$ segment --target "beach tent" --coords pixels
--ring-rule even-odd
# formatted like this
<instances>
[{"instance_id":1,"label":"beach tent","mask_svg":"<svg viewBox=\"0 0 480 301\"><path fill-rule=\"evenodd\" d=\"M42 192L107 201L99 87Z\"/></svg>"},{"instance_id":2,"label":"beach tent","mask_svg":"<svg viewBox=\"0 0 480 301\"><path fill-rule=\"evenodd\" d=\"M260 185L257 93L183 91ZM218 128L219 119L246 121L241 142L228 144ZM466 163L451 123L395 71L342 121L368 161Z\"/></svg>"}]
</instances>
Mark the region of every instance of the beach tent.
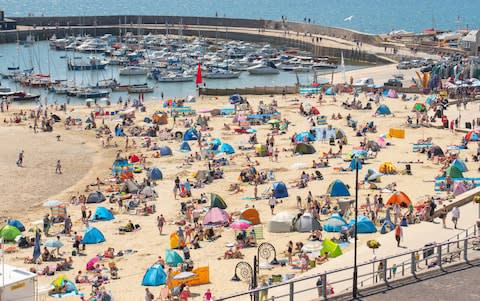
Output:
<instances>
[{"instance_id":1,"label":"beach tent","mask_svg":"<svg viewBox=\"0 0 480 301\"><path fill-rule=\"evenodd\" d=\"M183 258L174 250L168 249L167 248L165 258L165 262L171 267L176 267L184 262Z\"/></svg>"},{"instance_id":2,"label":"beach tent","mask_svg":"<svg viewBox=\"0 0 480 301\"><path fill-rule=\"evenodd\" d=\"M139 156L135 154L131 154L129 157L130 164L131 163L135 163L140 162L140 160Z\"/></svg>"},{"instance_id":3,"label":"beach tent","mask_svg":"<svg viewBox=\"0 0 480 301\"><path fill-rule=\"evenodd\" d=\"M127 180L126 180L122 188L122 192L135 193L136 193L139 191L139 187L133 180L129 179Z\"/></svg>"},{"instance_id":4,"label":"beach tent","mask_svg":"<svg viewBox=\"0 0 480 301\"><path fill-rule=\"evenodd\" d=\"M468 191L466 187L463 183L464 182L459 182L454 185L454 189L453 192L455 196L457 196L464 193L464 192Z\"/></svg>"},{"instance_id":5,"label":"beach tent","mask_svg":"<svg viewBox=\"0 0 480 301\"><path fill-rule=\"evenodd\" d=\"M161 147L160 147L159 151L161 156L170 156L172 155L172 151L170 147L168 146L163 146Z\"/></svg>"},{"instance_id":6,"label":"beach tent","mask_svg":"<svg viewBox=\"0 0 480 301\"><path fill-rule=\"evenodd\" d=\"M463 175L461 171L456 167L452 165L445 170L445 175L451 178L463 178Z\"/></svg>"},{"instance_id":7,"label":"beach tent","mask_svg":"<svg viewBox=\"0 0 480 301\"><path fill-rule=\"evenodd\" d=\"M390 115L392 114L388 106L384 104L381 105L377 108L376 113L378 115Z\"/></svg>"},{"instance_id":8,"label":"beach tent","mask_svg":"<svg viewBox=\"0 0 480 301\"><path fill-rule=\"evenodd\" d=\"M25 227L24 226L19 220L15 219L10 219L7 224L10 226L12 226L16 228L20 231L22 232L25 231Z\"/></svg>"},{"instance_id":9,"label":"beach tent","mask_svg":"<svg viewBox=\"0 0 480 301\"><path fill-rule=\"evenodd\" d=\"M314 230L321 230L322 228L318 220L313 217L310 213L305 213L301 216L295 221L294 228L297 232L310 232Z\"/></svg>"},{"instance_id":10,"label":"beach tent","mask_svg":"<svg viewBox=\"0 0 480 301\"><path fill-rule=\"evenodd\" d=\"M444 157L445 156L443 151L438 145L434 145L429 149L429 153L430 151L432 157L436 156L440 157Z\"/></svg>"},{"instance_id":11,"label":"beach tent","mask_svg":"<svg viewBox=\"0 0 480 301\"><path fill-rule=\"evenodd\" d=\"M225 143L224 143L220 146L219 151L222 152L223 152L227 154L234 154L235 152L234 148L229 144Z\"/></svg>"},{"instance_id":12,"label":"beach tent","mask_svg":"<svg viewBox=\"0 0 480 301\"><path fill-rule=\"evenodd\" d=\"M278 213L271 218L268 225L268 231L272 233L284 233L291 232L292 228L292 222L294 218L294 216L287 212L283 211Z\"/></svg>"},{"instance_id":13,"label":"beach tent","mask_svg":"<svg viewBox=\"0 0 480 301\"><path fill-rule=\"evenodd\" d=\"M222 209L214 207L215 208L210 208L208 212L205 215L203 220L203 224L206 225L218 225L227 224L229 220L229 217L226 211Z\"/></svg>"},{"instance_id":14,"label":"beach tent","mask_svg":"<svg viewBox=\"0 0 480 301\"><path fill-rule=\"evenodd\" d=\"M108 209L100 206L96 208L96 209L92 220L97 221L106 221L113 220L114 218L114 216L112 212Z\"/></svg>"},{"instance_id":15,"label":"beach tent","mask_svg":"<svg viewBox=\"0 0 480 301\"><path fill-rule=\"evenodd\" d=\"M294 153L303 155L304 154L314 154L316 151L314 147L312 145L304 143L298 143L295 148Z\"/></svg>"},{"instance_id":16,"label":"beach tent","mask_svg":"<svg viewBox=\"0 0 480 301\"><path fill-rule=\"evenodd\" d=\"M393 138L405 139L405 130L403 129L394 128L390 128L389 131L388 135Z\"/></svg>"},{"instance_id":17,"label":"beach tent","mask_svg":"<svg viewBox=\"0 0 480 301\"><path fill-rule=\"evenodd\" d=\"M322 246L323 246L320 252L320 254L323 256L327 251L330 258L334 258L339 256L343 254L342 253L340 246L329 239L325 239L324 241L323 239Z\"/></svg>"},{"instance_id":18,"label":"beach tent","mask_svg":"<svg viewBox=\"0 0 480 301\"><path fill-rule=\"evenodd\" d=\"M361 160L356 159L358 158L353 157L349 165L349 169L354 170L352 171L356 170L357 167L359 171L360 170L361 170L363 166L362 162L361 161Z\"/></svg>"},{"instance_id":19,"label":"beach tent","mask_svg":"<svg viewBox=\"0 0 480 301\"><path fill-rule=\"evenodd\" d=\"M368 149L374 152L376 152L380 151L380 145L376 142L372 140L371 140L369 141L368 141L366 146L367 148Z\"/></svg>"},{"instance_id":20,"label":"beach tent","mask_svg":"<svg viewBox=\"0 0 480 301\"><path fill-rule=\"evenodd\" d=\"M323 230L327 232L340 232L342 229L342 227L347 227L348 229L348 225L346 221L337 213L331 215L323 226Z\"/></svg>"},{"instance_id":21,"label":"beach tent","mask_svg":"<svg viewBox=\"0 0 480 301\"><path fill-rule=\"evenodd\" d=\"M335 95L335 91L334 91L333 87L330 87L326 89L325 94L331 96Z\"/></svg>"},{"instance_id":22,"label":"beach tent","mask_svg":"<svg viewBox=\"0 0 480 301\"><path fill-rule=\"evenodd\" d=\"M397 169L393 163L389 162L383 162L379 167L379 172L383 174L395 174L397 173Z\"/></svg>"},{"instance_id":23,"label":"beach tent","mask_svg":"<svg viewBox=\"0 0 480 301\"><path fill-rule=\"evenodd\" d=\"M396 90L392 89L391 88L388 92L387 97L392 98L398 98L398 94Z\"/></svg>"},{"instance_id":24,"label":"beach tent","mask_svg":"<svg viewBox=\"0 0 480 301\"><path fill-rule=\"evenodd\" d=\"M303 132L302 132L295 135L295 141L298 142L315 141L315 138L313 134L307 131Z\"/></svg>"},{"instance_id":25,"label":"beach tent","mask_svg":"<svg viewBox=\"0 0 480 301\"><path fill-rule=\"evenodd\" d=\"M169 243L170 249L179 249L183 247L179 237L177 233L178 232L174 232L170 234Z\"/></svg>"},{"instance_id":26,"label":"beach tent","mask_svg":"<svg viewBox=\"0 0 480 301\"><path fill-rule=\"evenodd\" d=\"M350 220L349 224L348 224L350 228L356 224L357 230L358 233L374 233L377 231L376 227L372 221L367 217L363 215L359 215L361 216L358 216L358 222L356 223L354 218Z\"/></svg>"},{"instance_id":27,"label":"beach tent","mask_svg":"<svg viewBox=\"0 0 480 301\"><path fill-rule=\"evenodd\" d=\"M161 180L163 179L163 175L160 169L156 167L152 167L154 168L151 168L148 175L149 179L153 181L157 180Z\"/></svg>"},{"instance_id":28,"label":"beach tent","mask_svg":"<svg viewBox=\"0 0 480 301\"><path fill-rule=\"evenodd\" d=\"M240 219L241 219L245 220L249 222L253 225L257 225L261 223L260 220L260 216L258 211L254 208L248 208L244 210L243 210L240 215Z\"/></svg>"},{"instance_id":29,"label":"beach tent","mask_svg":"<svg viewBox=\"0 0 480 301\"><path fill-rule=\"evenodd\" d=\"M17 236L21 235L21 231L17 228L14 226L9 225L5 225L0 231L0 238L1 238L6 241L14 241Z\"/></svg>"},{"instance_id":30,"label":"beach tent","mask_svg":"<svg viewBox=\"0 0 480 301\"><path fill-rule=\"evenodd\" d=\"M97 244L105 241L105 238L102 232L98 229L94 227L90 227L85 230L82 241L83 244Z\"/></svg>"},{"instance_id":31,"label":"beach tent","mask_svg":"<svg viewBox=\"0 0 480 301\"><path fill-rule=\"evenodd\" d=\"M272 188L274 197L278 199L279 198L284 198L288 197L288 191L287 187L284 182L280 181L273 183Z\"/></svg>"},{"instance_id":32,"label":"beach tent","mask_svg":"<svg viewBox=\"0 0 480 301\"><path fill-rule=\"evenodd\" d=\"M114 175L118 175L126 173L131 173L133 170L133 165L128 162L129 161L123 158L118 158L120 159L115 160L113 164L112 165L112 174Z\"/></svg>"},{"instance_id":33,"label":"beach tent","mask_svg":"<svg viewBox=\"0 0 480 301\"><path fill-rule=\"evenodd\" d=\"M183 141L199 140L198 139L198 132L193 128L186 130L183 136Z\"/></svg>"},{"instance_id":34,"label":"beach tent","mask_svg":"<svg viewBox=\"0 0 480 301\"><path fill-rule=\"evenodd\" d=\"M148 268L143 277L142 282L142 286L159 286L165 284L166 284L167 279L167 275L163 268L160 264L156 264Z\"/></svg>"},{"instance_id":35,"label":"beach tent","mask_svg":"<svg viewBox=\"0 0 480 301\"><path fill-rule=\"evenodd\" d=\"M229 99L230 104L233 104L242 103L244 99L243 98L240 94L234 94L230 96Z\"/></svg>"},{"instance_id":36,"label":"beach tent","mask_svg":"<svg viewBox=\"0 0 480 301\"><path fill-rule=\"evenodd\" d=\"M326 193L332 197L345 197L350 196L350 193L347 187L341 180L337 179L337 180L332 181L329 186Z\"/></svg>"},{"instance_id":37,"label":"beach tent","mask_svg":"<svg viewBox=\"0 0 480 301\"><path fill-rule=\"evenodd\" d=\"M365 181L368 182L380 182L381 180L381 176L383 176L383 174L378 172L373 169L368 169L368 170L364 178Z\"/></svg>"},{"instance_id":38,"label":"beach tent","mask_svg":"<svg viewBox=\"0 0 480 301\"><path fill-rule=\"evenodd\" d=\"M188 142L186 141L184 141L180 146L180 151L185 152L190 152L191 150L191 148Z\"/></svg>"},{"instance_id":39,"label":"beach tent","mask_svg":"<svg viewBox=\"0 0 480 301\"><path fill-rule=\"evenodd\" d=\"M468 141L479 141L480 139L480 134L478 130L477 128L477 130L473 131L475 130L470 131L465 135L465 139Z\"/></svg>"},{"instance_id":40,"label":"beach tent","mask_svg":"<svg viewBox=\"0 0 480 301\"><path fill-rule=\"evenodd\" d=\"M210 207L212 208L216 208L225 209L227 208L227 204L226 203L223 199L222 197L215 193L211 193L211 203Z\"/></svg>"},{"instance_id":41,"label":"beach tent","mask_svg":"<svg viewBox=\"0 0 480 301\"><path fill-rule=\"evenodd\" d=\"M390 197L386 204L390 206L397 204L401 206L402 207L406 207L410 206L411 202L410 198L404 193L400 191L397 191Z\"/></svg>"},{"instance_id":42,"label":"beach tent","mask_svg":"<svg viewBox=\"0 0 480 301\"><path fill-rule=\"evenodd\" d=\"M381 234L385 234L391 231L395 228L395 225L389 220L385 220L382 225L381 228L380 232Z\"/></svg>"},{"instance_id":43,"label":"beach tent","mask_svg":"<svg viewBox=\"0 0 480 301\"><path fill-rule=\"evenodd\" d=\"M140 194L147 198L157 197L157 196L156 192L152 186L145 186L140 192Z\"/></svg>"},{"instance_id":44,"label":"beach tent","mask_svg":"<svg viewBox=\"0 0 480 301\"><path fill-rule=\"evenodd\" d=\"M455 159L451 165L455 167L462 172L464 172L468 171L468 169L466 165L463 160L459 159Z\"/></svg>"},{"instance_id":45,"label":"beach tent","mask_svg":"<svg viewBox=\"0 0 480 301\"><path fill-rule=\"evenodd\" d=\"M338 139L346 139L347 136L343 129L338 128L338 129L335 130L335 138Z\"/></svg>"},{"instance_id":46,"label":"beach tent","mask_svg":"<svg viewBox=\"0 0 480 301\"><path fill-rule=\"evenodd\" d=\"M97 191L90 193L87 198L86 203L100 203L106 200L105 196L101 192Z\"/></svg>"},{"instance_id":47,"label":"beach tent","mask_svg":"<svg viewBox=\"0 0 480 301\"><path fill-rule=\"evenodd\" d=\"M268 155L267 146L263 144L256 144L255 147L255 152L257 156L262 157L266 156Z\"/></svg>"}]
</instances>

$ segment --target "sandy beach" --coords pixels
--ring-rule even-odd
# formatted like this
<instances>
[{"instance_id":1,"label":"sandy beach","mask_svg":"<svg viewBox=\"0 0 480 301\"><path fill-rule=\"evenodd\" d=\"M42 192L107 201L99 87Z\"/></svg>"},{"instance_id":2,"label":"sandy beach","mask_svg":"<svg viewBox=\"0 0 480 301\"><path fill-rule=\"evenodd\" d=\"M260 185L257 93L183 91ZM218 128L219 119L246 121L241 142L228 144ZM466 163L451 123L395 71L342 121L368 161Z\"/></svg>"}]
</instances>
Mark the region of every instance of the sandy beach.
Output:
<instances>
[{"instance_id":1,"label":"sandy beach","mask_svg":"<svg viewBox=\"0 0 480 301\"><path fill-rule=\"evenodd\" d=\"M73 256L73 269L60 273L73 280L78 270L85 271L85 266L90 259L110 247L116 250L134 250L114 259L119 269L119 279L109 281L104 287L115 296L116 301L143 300L144 288L141 284L144 273L169 247L169 235L179 228L173 223L180 218L180 204L190 198L174 198L172 190L175 177L192 179L195 172L208 169L208 160L195 161L189 165L183 164L186 157L201 150L195 141L190 142L192 153L179 152L180 142L174 140L162 141L158 138L151 139L160 146L167 145L173 150L173 156L152 158L154 152L140 146L145 140L140 137L129 137L129 148L125 151L125 137L114 137L111 143L119 146L102 147L102 139L96 137L94 130L84 130L84 125L66 130L62 123L68 114L82 115L84 120L91 110L84 106L68 106L67 113L50 109L62 119L51 132L32 133L33 120L22 121L18 124L0 124L0 133L2 140L0 175L3 179L0 209L2 219L13 218L21 220L28 230L49 211L41 203L52 199L64 202L73 222L73 230L83 234L85 227L82 223L80 205L70 204L71 196L90 193L84 189L89 184L95 184L97 176L103 181L112 175L110 169L118 152L125 157L133 153L146 155L146 167L160 167L164 178L154 186L158 196L154 202L157 212L149 215L136 215L122 210L115 204L87 204L87 210L94 210L98 205L113 209L115 217L114 221L89 223L103 232L107 242L86 246L85 256ZM290 140L292 135L310 129L309 121L299 113L299 104L307 100L327 117L329 126L345 130L348 140L342 151L344 155L364 141L364 137L357 137L345 118L348 114L361 125L373 121L378 131L366 134L367 140L375 140L393 128L405 129L405 139L387 138L390 145L380 151L375 158L369 159L359 174L362 180L368 168L378 170L382 162L391 162L399 172L394 175L384 175L378 186L382 187L395 182L397 190L405 192L415 204L432 196L445 197L445 192L434 192L434 178L440 175L441 165L412 150L412 143L431 137L434 144L446 151L448 146L460 144L462 134L439 128L439 120L431 127L410 128L406 126L407 115L413 116L412 108L416 102L385 97L380 101L391 109L392 115L374 117L375 110L347 110L341 107L341 102L354 99L352 95L338 94L335 98L325 95L320 105L316 98L305 99L302 95L245 96L254 109L262 102L269 104L274 98L278 103L278 110L290 123L287 134L275 135L275 147L279 149L278 163L266 157L257 157L250 152L251 159L258 162L257 171L273 171L276 179L287 184L289 195L276 205L275 213L286 211L292 214L297 214L296 196L300 196L305 205L309 190L317 199L326 194L329 184L338 178L350 187L350 192L354 194L355 180L353 171L338 171L349 166L343 157L329 160L330 167L318 169L325 179L312 181L303 189L292 187L303 171L313 173L312 160L319 161L323 153L337 152L339 147L316 141L312 143L316 150L315 154L298 156L292 154ZM309 233L271 233L266 229L271 216L268 200L250 200L254 195L254 185L240 183L241 191L235 194L227 190L231 184L237 183L240 172L249 165L238 146L247 142L249 135L222 129L225 123L236 129L230 117L210 117L209 126L212 130L203 133L205 139L218 138L234 147L237 152L229 157L229 165L223 167L224 177L200 188L192 190L192 197L199 198L202 193L218 193L228 205L227 213L241 212L247 205L258 210L263 228L264 239L258 242L270 242L276 248L279 259L284 259L288 241L307 241ZM200 241L201 248L190 250L195 267L209 266L210 284L190 287L194 300L201 300L203 294L209 287L216 297L248 289L248 283L230 281L239 259L223 259L227 244L235 242L235 232L228 228L218 228L219 239L213 242ZM418 248L431 241L443 241L461 230L443 229L441 224L422 222L408 228L404 243L408 249ZM378 256L398 253L392 232L384 235L377 233L360 235L361 259L368 260L370 250L364 246L368 239L379 239L382 243ZM397 73L394 64L346 72L347 78L372 77L379 85ZM330 260L325 264L307 272L314 273L352 264L351 243L342 250L345 255ZM228 106L228 97L199 97L196 102L187 104L198 111ZM464 177L477 177L478 162L470 161L478 146L471 142L467 150L456 151L470 170L463 173ZM24 258L32 255L32 247L6 255L6 262L29 269L33 266L39 271L45 264L24 264ZM136 111L135 123L144 127L143 119L162 109L162 101L145 103L146 112ZM472 226L477 218L470 204L461 208L461 227ZM461 109L463 120L470 120L478 115L478 102ZM258 142L263 143L271 132L271 125L256 125ZM0 120L12 117L14 113L34 107L14 104L8 112L0 113ZM287 266L268 271L261 270L261 275L301 273ZM65 245L61 250L67 259L72 251L72 237L61 234L61 240ZM120 233L118 229L130 220L142 228L132 233ZM156 217L162 213L168 222L163 230L164 235L159 235ZM379 193L366 188L359 189L359 202L364 205L366 196ZM241 249L245 261L251 262L257 248ZM39 287L46 289L55 276L39 276ZM15 163L21 150L25 151L24 167L17 167ZM113 130L119 119L108 117L103 122ZM78 289L87 296L91 291L90 284L78 284ZM458 109L453 105L445 114L451 119L458 115ZM258 194L271 189L272 181L258 186ZM175 131L185 131L181 117L175 123ZM61 160L63 173L55 174L56 160ZM63 224L57 224L49 232L54 234L63 230ZM409 161L414 175L402 174ZM414 76L413 70L403 71L406 81ZM147 176L143 171L134 177L140 182ZM169 123L160 128L173 128L173 118L169 118ZM324 238L338 237L337 233L324 233ZM332 121L331 116L340 113L344 118ZM150 287L155 296L159 296L160 288ZM333 82L340 82L342 75L337 72ZM358 96L363 103L368 102L365 94ZM112 104L109 111L122 108L117 104ZM417 102L425 102L426 96L421 95ZM327 215L321 215L321 223L325 222ZM385 202L392 193L384 193ZM65 300L79 300L77 295ZM97 126L103 121L97 118Z\"/></svg>"}]
</instances>

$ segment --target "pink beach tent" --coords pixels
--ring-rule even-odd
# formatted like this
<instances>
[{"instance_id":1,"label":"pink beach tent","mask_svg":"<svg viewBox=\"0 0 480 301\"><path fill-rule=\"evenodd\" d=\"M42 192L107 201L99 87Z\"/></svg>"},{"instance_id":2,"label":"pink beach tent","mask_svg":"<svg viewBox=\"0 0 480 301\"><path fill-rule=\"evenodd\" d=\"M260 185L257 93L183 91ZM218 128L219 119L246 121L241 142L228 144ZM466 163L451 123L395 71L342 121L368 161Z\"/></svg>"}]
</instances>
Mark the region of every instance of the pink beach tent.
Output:
<instances>
[{"instance_id":1,"label":"pink beach tent","mask_svg":"<svg viewBox=\"0 0 480 301\"><path fill-rule=\"evenodd\" d=\"M203 221L204 225L218 225L225 224L229 222L229 217L226 211L222 209L215 207L209 210L206 214Z\"/></svg>"}]
</instances>

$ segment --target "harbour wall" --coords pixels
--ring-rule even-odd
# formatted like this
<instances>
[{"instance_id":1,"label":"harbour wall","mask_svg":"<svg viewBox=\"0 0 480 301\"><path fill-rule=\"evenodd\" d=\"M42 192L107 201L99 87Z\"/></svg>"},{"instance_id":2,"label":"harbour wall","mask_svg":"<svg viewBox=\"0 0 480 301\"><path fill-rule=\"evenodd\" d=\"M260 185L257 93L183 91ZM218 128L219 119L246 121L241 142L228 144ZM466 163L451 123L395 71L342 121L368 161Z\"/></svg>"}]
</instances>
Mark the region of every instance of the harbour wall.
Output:
<instances>
[{"instance_id":1,"label":"harbour wall","mask_svg":"<svg viewBox=\"0 0 480 301\"><path fill-rule=\"evenodd\" d=\"M219 96L223 96L235 94L248 95L267 95L274 94L278 95L283 93L288 94L298 94L298 86L256 86L254 87L236 88L232 89L202 88L199 89L199 95Z\"/></svg>"}]
</instances>

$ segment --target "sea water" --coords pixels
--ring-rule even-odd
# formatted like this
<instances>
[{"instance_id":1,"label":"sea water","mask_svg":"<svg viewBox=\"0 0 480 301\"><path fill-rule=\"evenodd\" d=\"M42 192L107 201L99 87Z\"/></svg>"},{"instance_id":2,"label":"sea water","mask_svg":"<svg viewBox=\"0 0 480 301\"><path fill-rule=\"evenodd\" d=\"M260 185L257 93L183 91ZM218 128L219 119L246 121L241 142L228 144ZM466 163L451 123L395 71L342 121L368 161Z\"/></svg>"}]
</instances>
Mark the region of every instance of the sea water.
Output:
<instances>
[{"instance_id":1,"label":"sea water","mask_svg":"<svg viewBox=\"0 0 480 301\"><path fill-rule=\"evenodd\" d=\"M385 33L395 30L403 29L409 31L420 32L426 28L454 29L465 28L478 28L480 24L479 12L480 8L480 0L361 0L239 0L241 1L222 0L118 0L0 0L0 7L4 9L8 17L25 16L29 14L50 16L123 15L169 15L222 17L260 19L258 18L279 20L283 16L292 21L302 21L306 18L317 24L339 27L345 27L361 31L373 33Z\"/></svg>"}]
</instances>

